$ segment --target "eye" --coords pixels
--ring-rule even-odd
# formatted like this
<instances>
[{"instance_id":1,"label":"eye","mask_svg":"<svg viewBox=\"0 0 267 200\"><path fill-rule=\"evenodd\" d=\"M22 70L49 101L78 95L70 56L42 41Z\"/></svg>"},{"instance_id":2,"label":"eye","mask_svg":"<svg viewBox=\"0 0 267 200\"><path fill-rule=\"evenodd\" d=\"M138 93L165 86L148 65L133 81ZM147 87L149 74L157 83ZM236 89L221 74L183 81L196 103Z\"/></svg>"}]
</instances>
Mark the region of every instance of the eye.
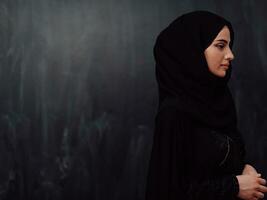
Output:
<instances>
[{"instance_id":1,"label":"eye","mask_svg":"<svg viewBox=\"0 0 267 200\"><path fill-rule=\"evenodd\" d=\"M223 44L217 44L216 47L220 48L218 49L222 49L226 46Z\"/></svg>"}]
</instances>

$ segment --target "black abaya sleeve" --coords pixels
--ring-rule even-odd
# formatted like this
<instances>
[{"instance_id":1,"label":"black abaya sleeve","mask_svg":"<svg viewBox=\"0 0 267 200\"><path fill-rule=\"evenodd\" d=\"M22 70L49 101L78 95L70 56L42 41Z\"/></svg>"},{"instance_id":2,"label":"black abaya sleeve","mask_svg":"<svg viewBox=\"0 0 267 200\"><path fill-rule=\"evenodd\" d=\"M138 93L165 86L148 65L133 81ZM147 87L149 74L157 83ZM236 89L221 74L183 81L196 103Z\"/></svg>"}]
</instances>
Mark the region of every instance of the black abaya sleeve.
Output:
<instances>
[{"instance_id":1,"label":"black abaya sleeve","mask_svg":"<svg viewBox=\"0 0 267 200\"><path fill-rule=\"evenodd\" d=\"M236 142L240 144L241 149L242 165L242 171L247 163L248 164L254 167L255 167L254 164L254 162L248 157L245 143L242 135L239 131L238 129L236 133L238 133L234 136L233 137L233 138Z\"/></svg>"},{"instance_id":2,"label":"black abaya sleeve","mask_svg":"<svg viewBox=\"0 0 267 200\"><path fill-rule=\"evenodd\" d=\"M226 200L237 199L237 195L239 190L238 180L234 174L227 175L215 178L198 179L190 178L187 174L200 173L202 171L197 172L194 168L194 163L188 160L190 157L190 152L186 150L190 144L186 138L190 135L189 131L192 124L186 119L182 113L170 107L162 110L157 116L155 120L155 126L152 150L149 164L146 188L146 200L198 200L202 199L209 200ZM193 169L192 173L189 171Z\"/></svg>"}]
</instances>

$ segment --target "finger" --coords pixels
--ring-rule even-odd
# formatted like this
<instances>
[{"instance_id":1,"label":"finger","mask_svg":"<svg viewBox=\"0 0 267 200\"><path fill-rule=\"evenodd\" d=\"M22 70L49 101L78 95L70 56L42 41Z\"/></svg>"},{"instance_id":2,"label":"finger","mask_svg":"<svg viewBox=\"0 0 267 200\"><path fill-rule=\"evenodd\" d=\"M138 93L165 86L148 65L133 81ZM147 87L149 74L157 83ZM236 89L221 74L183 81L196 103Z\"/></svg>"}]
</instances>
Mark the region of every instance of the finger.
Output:
<instances>
[{"instance_id":1,"label":"finger","mask_svg":"<svg viewBox=\"0 0 267 200\"><path fill-rule=\"evenodd\" d=\"M253 195L257 198L261 198L260 199L264 198L264 194L261 192L257 192Z\"/></svg>"},{"instance_id":2,"label":"finger","mask_svg":"<svg viewBox=\"0 0 267 200\"><path fill-rule=\"evenodd\" d=\"M248 200L258 200L258 198L254 197L250 199Z\"/></svg>"},{"instance_id":3,"label":"finger","mask_svg":"<svg viewBox=\"0 0 267 200\"><path fill-rule=\"evenodd\" d=\"M258 182L262 185L266 185L266 180L262 178L258 178Z\"/></svg>"},{"instance_id":4,"label":"finger","mask_svg":"<svg viewBox=\"0 0 267 200\"><path fill-rule=\"evenodd\" d=\"M262 185L260 185L257 190L261 192L266 193L267 191L267 187Z\"/></svg>"},{"instance_id":5,"label":"finger","mask_svg":"<svg viewBox=\"0 0 267 200\"><path fill-rule=\"evenodd\" d=\"M255 173L249 173L249 175L251 175L257 178L261 178L261 174Z\"/></svg>"}]
</instances>

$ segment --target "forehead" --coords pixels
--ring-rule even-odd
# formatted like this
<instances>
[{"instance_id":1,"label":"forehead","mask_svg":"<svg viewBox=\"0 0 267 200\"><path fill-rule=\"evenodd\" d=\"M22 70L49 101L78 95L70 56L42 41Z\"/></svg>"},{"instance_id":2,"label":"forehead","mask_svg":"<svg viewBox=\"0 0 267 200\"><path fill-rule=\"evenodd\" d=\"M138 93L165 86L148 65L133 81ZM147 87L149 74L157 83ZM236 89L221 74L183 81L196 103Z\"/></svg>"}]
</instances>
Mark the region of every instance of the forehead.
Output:
<instances>
[{"instance_id":1,"label":"forehead","mask_svg":"<svg viewBox=\"0 0 267 200\"><path fill-rule=\"evenodd\" d=\"M228 41L229 43L230 41L230 32L228 27L226 26L224 26L218 34L215 39L216 40L223 39Z\"/></svg>"}]
</instances>

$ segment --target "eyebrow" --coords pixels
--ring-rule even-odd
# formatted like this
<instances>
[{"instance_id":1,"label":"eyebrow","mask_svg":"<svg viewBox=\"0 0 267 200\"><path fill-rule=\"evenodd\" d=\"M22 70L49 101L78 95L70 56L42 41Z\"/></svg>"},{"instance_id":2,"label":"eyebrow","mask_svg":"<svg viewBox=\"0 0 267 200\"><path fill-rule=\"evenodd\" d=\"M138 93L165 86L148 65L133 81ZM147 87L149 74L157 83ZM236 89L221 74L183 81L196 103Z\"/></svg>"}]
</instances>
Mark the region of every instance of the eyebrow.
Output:
<instances>
[{"instance_id":1,"label":"eyebrow","mask_svg":"<svg viewBox=\"0 0 267 200\"><path fill-rule=\"evenodd\" d=\"M229 43L225 40L223 39L219 39L215 41L220 41L225 43Z\"/></svg>"}]
</instances>

